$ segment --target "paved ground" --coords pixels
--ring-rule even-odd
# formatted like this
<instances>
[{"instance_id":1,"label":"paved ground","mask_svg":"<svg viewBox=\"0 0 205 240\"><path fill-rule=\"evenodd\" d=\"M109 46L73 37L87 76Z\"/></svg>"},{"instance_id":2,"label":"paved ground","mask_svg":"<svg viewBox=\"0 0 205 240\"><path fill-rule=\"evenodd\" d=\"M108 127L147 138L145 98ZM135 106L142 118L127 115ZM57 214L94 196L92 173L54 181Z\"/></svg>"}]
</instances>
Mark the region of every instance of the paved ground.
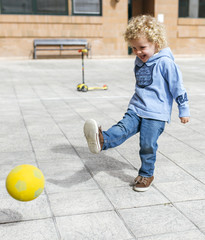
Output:
<instances>
[{"instance_id":1,"label":"paved ground","mask_svg":"<svg viewBox=\"0 0 205 240\"><path fill-rule=\"evenodd\" d=\"M0 236L0 240L100 240L205 240L205 113L204 109L205 103L205 59L191 59L177 59L184 76L184 84L188 92L192 117L190 124L182 125L178 119L176 103L173 111L172 120L159 140L159 148L155 174L155 183L148 192L142 193L134 192L130 186L137 175L137 170L140 164L138 153L138 135L132 138L117 148L96 155L90 154L87 148L82 129L85 120L94 117L105 130L121 118L126 109L134 88L133 59L85 60L86 82L89 86L101 86L106 83L110 89L106 91L92 91L85 93L75 91L77 84L81 82L81 60L56 60L0 61ZM44 173L46 180L45 192L33 202L20 202L13 199L7 194L5 187L5 180L7 175L13 167L20 164L30 164L38 166Z\"/></svg>"}]
</instances>

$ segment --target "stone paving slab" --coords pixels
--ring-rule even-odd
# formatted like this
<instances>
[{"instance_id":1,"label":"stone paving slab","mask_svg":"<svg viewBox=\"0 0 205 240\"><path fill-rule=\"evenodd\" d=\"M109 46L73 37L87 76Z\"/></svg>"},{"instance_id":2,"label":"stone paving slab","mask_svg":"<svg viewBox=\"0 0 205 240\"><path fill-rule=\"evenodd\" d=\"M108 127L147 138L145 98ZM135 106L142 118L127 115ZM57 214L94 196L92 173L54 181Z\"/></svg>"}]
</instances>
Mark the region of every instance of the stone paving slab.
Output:
<instances>
[{"instance_id":1,"label":"stone paving slab","mask_svg":"<svg viewBox=\"0 0 205 240\"><path fill-rule=\"evenodd\" d=\"M205 185L197 180L195 179L191 179L191 177L190 176L190 180L186 181L181 180L181 181L172 182L164 183L155 183L155 186L166 195L166 197L172 201L172 202L185 201L191 200L204 199L205 197Z\"/></svg>"},{"instance_id":2,"label":"stone paving slab","mask_svg":"<svg viewBox=\"0 0 205 240\"><path fill-rule=\"evenodd\" d=\"M1 239L6 240L18 240L22 239L27 240L33 239L44 240L48 240L52 239L53 240L57 240L59 239L59 235L57 235L55 226L52 220L53 219L44 219L42 220L25 221L21 222L11 223L0 225L0 233Z\"/></svg>"},{"instance_id":3,"label":"stone paving slab","mask_svg":"<svg viewBox=\"0 0 205 240\"><path fill-rule=\"evenodd\" d=\"M4 207L2 211L0 211L0 223L8 223L24 221L29 220L36 220L40 219L51 218L51 212L48 204L47 197L44 193L38 201L24 202L12 201L14 200L10 198L10 196L3 198L1 198L1 206L5 206Z\"/></svg>"},{"instance_id":4,"label":"stone paving slab","mask_svg":"<svg viewBox=\"0 0 205 240\"><path fill-rule=\"evenodd\" d=\"M205 113L204 109L205 101L205 58L187 59L180 58L176 60L182 71L184 78L184 84L188 92L188 97L190 101L191 121L185 125L181 124L178 118L178 109L174 103L171 124L167 124L165 130L159 141L154 183L148 192L140 193L132 191L132 185L140 167L139 150L139 135L134 136L117 148L108 150L97 155L89 153L83 133L83 126L86 119L91 118L96 119L103 129L107 129L121 119L126 109L134 90L135 81L133 73L134 58L127 59L85 59L85 78L87 86L97 86L108 85L108 91L90 91L83 93L76 90L77 84L81 83L81 59L59 60L38 60L0 61L0 191L0 240L73 240L163 240L205 240L205 167L205 125L204 121ZM45 191L36 199L30 202L20 202L13 199L8 195L5 186L5 179L12 168L21 164L31 164L39 167L44 174L46 180Z\"/></svg>"},{"instance_id":5,"label":"stone paving slab","mask_svg":"<svg viewBox=\"0 0 205 240\"><path fill-rule=\"evenodd\" d=\"M171 204L163 205L151 206L139 208L127 209L119 211L121 215L134 234L136 238L141 237L156 235L168 233L179 232L191 230L196 230L196 226L192 223L175 208Z\"/></svg>"},{"instance_id":6,"label":"stone paving slab","mask_svg":"<svg viewBox=\"0 0 205 240\"><path fill-rule=\"evenodd\" d=\"M126 228L123 222L119 217L116 212L112 211L104 212L92 213L81 215L77 215L62 217L57 217L57 224L61 233L62 239L66 239L77 240L75 239L84 240L93 240L97 239L102 240L106 239L121 240L127 239L128 240L132 237L128 230Z\"/></svg>"},{"instance_id":7,"label":"stone paving slab","mask_svg":"<svg viewBox=\"0 0 205 240\"><path fill-rule=\"evenodd\" d=\"M157 235L139 238L136 239L141 240L165 240L163 239L170 240L176 240L174 239L181 240L194 240L192 239L200 240L204 240L204 234L202 233L198 230L191 230L189 231L185 231L174 233L170 233Z\"/></svg>"},{"instance_id":8,"label":"stone paving slab","mask_svg":"<svg viewBox=\"0 0 205 240\"><path fill-rule=\"evenodd\" d=\"M55 216L59 216L70 215L87 213L98 212L108 211L109 210L113 210L113 208L111 204L103 193L103 192L97 189L97 190L76 191L70 192L65 192L60 194L58 193L50 194L49 198L50 200L51 208Z\"/></svg>"},{"instance_id":9,"label":"stone paving slab","mask_svg":"<svg viewBox=\"0 0 205 240\"><path fill-rule=\"evenodd\" d=\"M137 195L134 191L130 191L130 187L118 187L113 188L105 189L105 193L112 203L116 209L121 210L119 209L124 209L129 208L129 209L155 205L158 205L170 203L170 201L162 194L153 187L151 187L149 193L148 192L144 193L137 193Z\"/></svg>"}]
</instances>

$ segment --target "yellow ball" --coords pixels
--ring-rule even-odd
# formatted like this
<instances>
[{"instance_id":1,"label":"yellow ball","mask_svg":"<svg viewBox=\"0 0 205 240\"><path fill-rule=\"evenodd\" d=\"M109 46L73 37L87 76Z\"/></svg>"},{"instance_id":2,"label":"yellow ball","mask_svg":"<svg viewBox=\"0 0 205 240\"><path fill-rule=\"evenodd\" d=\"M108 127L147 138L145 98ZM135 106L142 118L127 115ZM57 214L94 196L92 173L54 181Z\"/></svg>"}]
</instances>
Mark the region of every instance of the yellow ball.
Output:
<instances>
[{"instance_id":1,"label":"yellow ball","mask_svg":"<svg viewBox=\"0 0 205 240\"><path fill-rule=\"evenodd\" d=\"M30 201L38 197L43 191L45 183L45 180L43 174L40 169L32 165L24 164L25 165L20 165L15 167L8 175L6 181L6 188L9 194L15 199L21 201Z\"/></svg>"}]
</instances>

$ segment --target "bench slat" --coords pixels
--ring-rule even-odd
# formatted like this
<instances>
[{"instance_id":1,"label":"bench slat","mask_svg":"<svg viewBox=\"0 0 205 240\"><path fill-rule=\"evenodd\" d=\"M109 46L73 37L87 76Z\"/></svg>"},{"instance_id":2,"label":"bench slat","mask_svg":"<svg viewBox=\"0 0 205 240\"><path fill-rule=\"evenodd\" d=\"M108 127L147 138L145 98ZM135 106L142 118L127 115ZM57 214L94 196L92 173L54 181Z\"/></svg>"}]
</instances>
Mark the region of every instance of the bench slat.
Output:
<instances>
[{"instance_id":1,"label":"bench slat","mask_svg":"<svg viewBox=\"0 0 205 240\"><path fill-rule=\"evenodd\" d=\"M76 39L78 40L72 39L46 39L48 40L44 39L42 40L40 39L36 39L38 40L34 40L34 46L47 45L69 45L67 46L72 45L70 46L75 45L86 45L87 47L88 43L87 40L82 40L84 39L80 40Z\"/></svg>"},{"instance_id":2,"label":"bench slat","mask_svg":"<svg viewBox=\"0 0 205 240\"><path fill-rule=\"evenodd\" d=\"M34 47L34 54L33 56L35 60L36 58L36 51L57 50L79 50L75 48L69 48L71 49L66 48L62 48L65 46L69 47L82 46L86 48L91 51L91 48L87 46L89 45L86 39L35 39L33 43ZM57 49L41 48L36 48L39 46L45 46L43 47L50 46L58 46L61 48Z\"/></svg>"}]
</instances>

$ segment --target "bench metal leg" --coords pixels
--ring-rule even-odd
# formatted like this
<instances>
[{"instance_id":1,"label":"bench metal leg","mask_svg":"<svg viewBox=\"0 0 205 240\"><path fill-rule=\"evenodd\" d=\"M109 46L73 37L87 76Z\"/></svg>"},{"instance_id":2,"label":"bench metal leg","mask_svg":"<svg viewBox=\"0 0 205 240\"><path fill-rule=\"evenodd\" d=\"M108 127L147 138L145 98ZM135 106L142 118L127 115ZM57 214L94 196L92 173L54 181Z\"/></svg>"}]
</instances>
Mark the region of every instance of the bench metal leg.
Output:
<instances>
[{"instance_id":1,"label":"bench metal leg","mask_svg":"<svg viewBox=\"0 0 205 240\"><path fill-rule=\"evenodd\" d=\"M34 47L33 58L36 59L36 47Z\"/></svg>"}]
</instances>

